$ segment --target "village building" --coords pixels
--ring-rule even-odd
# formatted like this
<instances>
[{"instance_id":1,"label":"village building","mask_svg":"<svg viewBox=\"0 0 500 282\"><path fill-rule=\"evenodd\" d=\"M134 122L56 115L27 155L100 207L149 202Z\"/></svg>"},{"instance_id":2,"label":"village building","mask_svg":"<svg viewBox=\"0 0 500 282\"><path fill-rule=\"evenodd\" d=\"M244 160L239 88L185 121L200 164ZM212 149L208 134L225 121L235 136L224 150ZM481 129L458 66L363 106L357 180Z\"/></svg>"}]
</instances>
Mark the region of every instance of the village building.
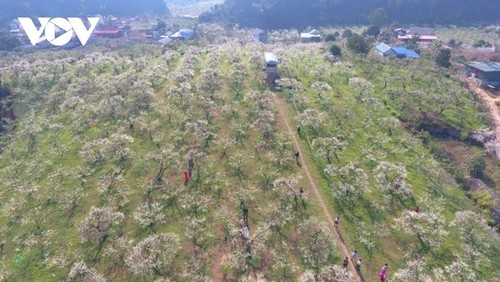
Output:
<instances>
[{"instance_id":1,"label":"village building","mask_svg":"<svg viewBox=\"0 0 500 282\"><path fill-rule=\"evenodd\" d=\"M268 39L268 34L266 31L256 28L250 31L252 40L258 42L267 43Z\"/></svg>"},{"instance_id":2,"label":"village building","mask_svg":"<svg viewBox=\"0 0 500 282\"><path fill-rule=\"evenodd\" d=\"M478 79L482 82L482 86L488 86L491 88L495 88L500 86L500 63L494 62L472 62L467 65L466 72L468 76Z\"/></svg>"},{"instance_id":3,"label":"village building","mask_svg":"<svg viewBox=\"0 0 500 282\"><path fill-rule=\"evenodd\" d=\"M322 38L320 32L317 30L314 29L309 32L301 33L300 35L301 43L320 42Z\"/></svg>"},{"instance_id":4,"label":"village building","mask_svg":"<svg viewBox=\"0 0 500 282\"><path fill-rule=\"evenodd\" d=\"M157 40L159 40L160 36L160 32L155 30L150 30L146 32L146 36L144 36L148 39Z\"/></svg>"},{"instance_id":5,"label":"village building","mask_svg":"<svg viewBox=\"0 0 500 282\"><path fill-rule=\"evenodd\" d=\"M393 47L392 49L394 53L397 58L409 58L416 59L420 58L420 55L414 51L409 49L405 47Z\"/></svg>"},{"instance_id":6,"label":"village building","mask_svg":"<svg viewBox=\"0 0 500 282\"><path fill-rule=\"evenodd\" d=\"M388 56L392 54L394 54L394 50L393 52L392 47L384 43L381 43L376 46L376 48L377 52L382 56Z\"/></svg>"},{"instance_id":7,"label":"village building","mask_svg":"<svg viewBox=\"0 0 500 282\"><path fill-rule=\"evenodd\" d=\"M182 29L177 32L171 35L170 38L171 39L175 41L179 41L190 40L194 38L195 36L195 31L191 29Z\"/></svg>"},{"instance_id":8,"label":"village building","mask_svg":"<svg viewBox=\"0 0 500 282\"><path fill-rule=\"evenodd\" d=\"M385 57L389 56L393 56L397 58L409 58L416 59L420 58L420 55L416 52L415 51L402 46L398 47L392 47L384 43L379 43L375 48L378 54Z\"/></svg>"},{"instance_id":9,"label":"village building","mask_svg":"<svg viewBox=\"0 0 500 282\"><path fill-rule=\"evenodd\" d=\"M279 78L278 69L277 70L279 61L274 53L266 52L264 53L265 61L266 80L268 84L272 84Z\"/></svg>"},{"instance_id":10,"label":"village building","mask_svg":"<svg viewBox=\"0 0 500 282\"><path fill-rule=\"evenodd\" d=\"M407 30L403 29L396 29L395 32L397 35L399 40L405 41L410 40L416 38L419 43L428 43L433 42L438 39L437 38L436 34L432 28L418 27L413 27Z\"/></svg>"},{"instance_id":11,"label":"village building","mask_svg":"<svg viewBox=\"0 0 500 282\"><path fill-rule=\"evenodd\" d=\"M165 45L170 43L174 41L168 37L165 37L159 40L158 41L159 44Z\"/></svg>"},{"instance_id":12,"label":"village building","mask_svg":"<svg viewBox=\"0 0 500 282\"><path fill-rule=\"evenodd\" d=\"M119 38L124 36L124 30L115 25L103 25L98 27L93 33L94 36L106 38Z\"/></svg>"}]
</instances>

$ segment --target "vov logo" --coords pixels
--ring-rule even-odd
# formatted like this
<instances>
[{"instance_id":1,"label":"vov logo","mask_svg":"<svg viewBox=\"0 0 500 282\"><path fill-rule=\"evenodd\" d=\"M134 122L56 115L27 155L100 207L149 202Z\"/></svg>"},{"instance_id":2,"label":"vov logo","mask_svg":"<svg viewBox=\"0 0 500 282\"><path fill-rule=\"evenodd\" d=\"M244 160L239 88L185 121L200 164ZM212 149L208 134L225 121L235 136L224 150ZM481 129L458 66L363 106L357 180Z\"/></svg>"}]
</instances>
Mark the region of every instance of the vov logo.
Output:
<instances>
[{"instance_id":1,"label":"vov logo","mask_svg":"<svg viewBox=\"0 0 500 282\"><path fill-rule=\"evenodd\" d=\"M30 41L33 46L37 44L45 31L45 37L53 46L63 46L70 42L74 33L84 47L98 23L100 18L96 17L87 18L90 25L89 29L87 29L82 19L74 17L64 18L56 17L58 18L43 17L39 17L38 20L40 24L40 28L38 30L31 18L25 17L19 17L18 19ZM57 27L65 32L57 37L56 36L56 27Z\"/></svg>"}]
</instances>

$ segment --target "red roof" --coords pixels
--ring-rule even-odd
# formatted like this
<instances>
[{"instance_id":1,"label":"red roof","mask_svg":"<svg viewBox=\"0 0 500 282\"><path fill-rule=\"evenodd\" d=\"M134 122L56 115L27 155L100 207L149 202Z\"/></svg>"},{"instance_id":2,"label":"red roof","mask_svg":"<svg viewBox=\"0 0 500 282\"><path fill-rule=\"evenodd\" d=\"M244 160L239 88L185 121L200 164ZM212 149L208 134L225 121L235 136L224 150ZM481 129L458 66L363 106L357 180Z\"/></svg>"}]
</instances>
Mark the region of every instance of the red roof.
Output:
<instances>
[{"instance_id":1,"label":"red roof","mask_svg":"<svg viewBox=\"0 0 500 282\"><path fill-rule=\"evenodd\" d=\"M420 40L437 40L437 36L433 35L418 35L419 39ZM417 36L417 35L413 35L407 34L409 35L402 36L398 36L398 39L402 39L403 40L408 39L412 39L412 38Z\"/></svg>"},{"instance_id":2,"label":"red roof","mask_svg":"<svg viewBox=\"0 0 500 282\"><path fill-rule=\"evenodd\" d=\"M117 26L113 25L103 25L93 32L94 35L99 36L116 36L121 34L122 32L123 34L123 30Z\"/></svg>"},{"instance_id":3,"label":"red roof","mask_svg":"<svg viewBox=\"0 0 500 282\"><path fill-rule=\"evenodd\" d=\"M93 32L94 35L98 35L113 34L117 34L123 31L119 29L117 30L97 30Z\"/></svg>"}]
</instances>

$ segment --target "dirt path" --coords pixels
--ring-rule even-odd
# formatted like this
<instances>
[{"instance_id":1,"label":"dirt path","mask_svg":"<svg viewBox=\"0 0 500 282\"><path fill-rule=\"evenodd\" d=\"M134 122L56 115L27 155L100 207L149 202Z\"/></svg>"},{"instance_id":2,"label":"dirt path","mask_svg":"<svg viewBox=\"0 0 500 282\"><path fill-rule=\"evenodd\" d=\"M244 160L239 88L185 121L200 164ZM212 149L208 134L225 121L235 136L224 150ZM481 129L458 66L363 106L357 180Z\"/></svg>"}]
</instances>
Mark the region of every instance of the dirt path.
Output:
<instances>
[{"instance_id":1,"label":"dirt path","mask_svg":"<svg viewBox=\"0 0 500 282\"><path fill-rule=\"evenodd\" d=\"M334 235L336 239L336 243L343 254L343 257L348 257L349 259L351 254L337 230L333 227L334 223L333 217L327 205L320 194L315 181L310 172L306 161L303 157L304 155L301 148L294 130L292 128L289 123L284 110L287 104L281 100L277 100L276 104L278 108L279 117L285 124L293 141L295 149L298 151L301 157L301 162L302 168L306 174L311 187L314 193L314 195L320 203L324 213L329 223L329 227ZM353 263L349 263L349 267L350 271L353 275L355 281L359 282L362 281L361 278L355 270Z\"/></svg>"},{"instance_id":2,"label":"dirt path","mask_svg":"<svg viewBox=\"0 0 500 282\"><path fill-rule=\"evenodd\" d=\"M489 109L491 118L493 122L497 140L498 143L496 147L496 153L498 158L500 159L500 96L495 98L492 94L476 85L473 80L467 79L466 82L468 85L470 90L483 100L487 105ZM499 105L496 104L499 103Z\"/></svg>"}]
</instances>

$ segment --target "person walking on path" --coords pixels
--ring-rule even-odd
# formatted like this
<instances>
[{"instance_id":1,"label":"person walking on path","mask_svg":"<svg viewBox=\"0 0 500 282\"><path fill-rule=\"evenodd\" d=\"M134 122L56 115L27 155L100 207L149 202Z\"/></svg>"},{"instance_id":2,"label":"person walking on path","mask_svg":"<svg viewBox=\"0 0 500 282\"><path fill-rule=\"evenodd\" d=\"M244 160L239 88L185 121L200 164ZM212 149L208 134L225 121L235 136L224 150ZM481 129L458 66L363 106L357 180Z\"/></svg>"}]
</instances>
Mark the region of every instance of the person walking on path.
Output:
<instances>
[{"instance_id":1,"label":"person walking on path","mask_svg":"<svg viewBox=\"0 0 500 282\"><path fill-rule=\"evenodd\" d=\"M379 278L381 282L385 282L387 278L388 264L386 263L382 268L380 272L379 273Z\"/></svg>"},{"instance_id":2,"label":"person walking on path","mask_svg":"<svg viewBox=\"0 0 500 282\"><path fill-rule=\"evenodd\" d=\"M360 270L362 263L361 259L358 259L355 265L355 268L357 272L360 272Z\"/></svg>"},{"instance_id":3,"label":"person walking on path","mask_svg":"<svg viewBox=\"0 0 500 282\"><path fill-rule=\"evenodd\" d=\"M300 159L299 158L300 156L300 152L298 151L296 151L295 155L294 153L296 160L296 162L297 166L301 167Z\"/></svg>"},{"instance_id":4,"label":"person walking on path","mask_svg":"<svg viewBox=\"0 0 500 282\"><path fill-rule=\"evenodd\" d=\"M243 211L243 218L247 226L248 226L248 216L249 210L247 206L245 206L247 205L243 206L242 213Z\"/></svg>"},{"instance_id":5,"label":"person walking on path","mask_svg":"<svg viewBox=\"0 0 500 282\"><path fill-rule=\"evenodd\" d=\"M191 152L190 155L188 162L188 167L189 177L191 177L192 170L194 167L193 152Z\"/></svg>"},{"instance_id":6,"label":"person walking on path","mask_svg":"<svg viewBox=\"0 0 500 282\"><path fill-rule=\"evenodd\" d=\"M351 259L353 263L354 263L357 257L357 252L355 249L351 255Z\"/></svg>"},{"instance_id":7,"label":"person walking on path","mask_svg":"<svg viewBox=\"0 0 500 282\"><path fill-rule=\"evenodd\" d=\"M190 178L189 172L188 170L184 170L183 175L184 173L184 184L187 185Z\"/></svg>"},{"instance_id":8,"label":"person walking on path","mask_svg":"<svg viewBox=\"0 0 500 282\"><path fill-rule=\"evenodd\" d=\"M338 226L340 221L339 217L336 217L334 221L334 227L337 228L338 228Z\"/></svg>"},{"instance_id":9,"label":"person walking on path","mask_svg":"<svg viewBox=\"0 0 500 282\"><path fill-rule=\"evenodd\" d=\"M343 262L343 266L346 270L348 266L348 257L345 257L344 261Z\"/></svg>"}]
</instances>

